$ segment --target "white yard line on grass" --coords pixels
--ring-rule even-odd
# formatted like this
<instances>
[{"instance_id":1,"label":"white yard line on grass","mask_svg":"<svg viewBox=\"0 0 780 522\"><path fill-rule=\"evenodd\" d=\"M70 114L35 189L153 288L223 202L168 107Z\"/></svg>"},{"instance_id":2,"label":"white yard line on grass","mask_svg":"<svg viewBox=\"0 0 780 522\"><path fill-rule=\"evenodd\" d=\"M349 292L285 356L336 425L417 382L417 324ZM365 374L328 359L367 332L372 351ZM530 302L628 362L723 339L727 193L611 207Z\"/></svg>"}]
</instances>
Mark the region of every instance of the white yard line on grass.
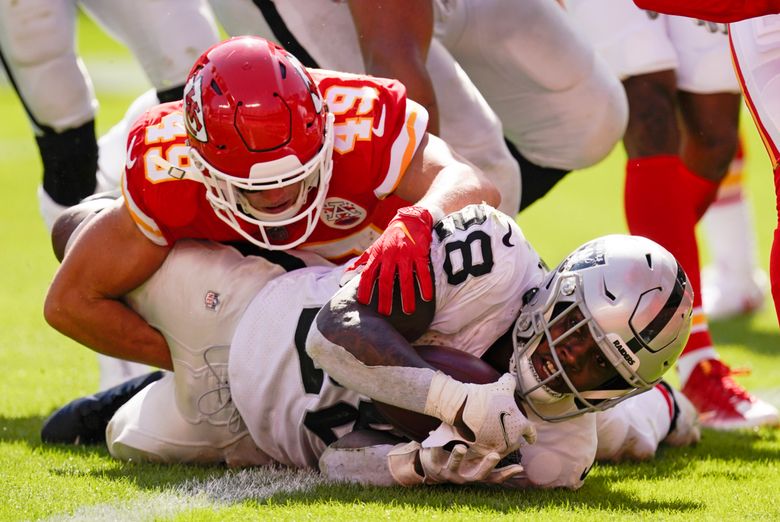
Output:
<instances>
[{"instance_id":1,"label":"white yard line on grass","mask_svg":"<svg viewBox=\"0 0 780 522\"><path fill-rule=\"evenodd\" d=\"M219 477L206 480L189 480L158 494L141 494L138 498L127 501L87 506L77 509L74 513L54 515L45 520L52 522L69 521L119 520L131 522L168 518L189 510L207 508L215 510L246 500L261 502L277 494L285 494L305 492L326 482L319 474L312 471L292 470L281 468L254 468L237 471L230 471Z\"/></svg>"}]
</instances>

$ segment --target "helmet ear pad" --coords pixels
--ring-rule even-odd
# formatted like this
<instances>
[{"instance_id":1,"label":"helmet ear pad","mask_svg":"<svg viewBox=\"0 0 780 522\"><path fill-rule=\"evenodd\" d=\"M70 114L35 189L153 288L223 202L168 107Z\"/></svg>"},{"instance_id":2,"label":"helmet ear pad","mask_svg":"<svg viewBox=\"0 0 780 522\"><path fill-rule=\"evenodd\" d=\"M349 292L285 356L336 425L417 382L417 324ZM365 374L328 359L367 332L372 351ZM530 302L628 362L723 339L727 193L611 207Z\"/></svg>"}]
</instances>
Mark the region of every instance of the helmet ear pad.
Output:
<instances>
[{"instance_id":1,"label":"helmet ear pad","mask_svg":"<svg viewBox=\"0 0 780 522\"><path fill-rule=\"evenodd\" d=\"M185 86L184 105L185 124L194 167L199 171L209 190L207 197L218 216L245 238L261 247L273 249L288 249L300 244L310 235L318 219L332 171L333 116L328 113L315 82L298 60L277 45L259 37L241 36L217 44L202 54L191 71ZM241 201L241 191L273 190L299 182L304 183L291 213L257 215ZM283 235L263 228L291 227ZM285 241L271 240L280 236L287 236Z\"/></svg>"},{"instance_id":2,"label":"helmet ear pad","mask_svg":"<svg viewBox=\"0 0 780 522\"><path fill-rule=\"evenodd\" d=\"M690 332L693 295L685 273L672 255L657 243L639 236L611 235L595 239L582 245L563 260L522 310L515 327L515 366L521 370L530 366L522 358L530 358L544 335L551 339L550 326L565 309L577 306L585 317L592 336L608 361L614 366L618 374L594 390L577 390L565 376L575 398L573 409L560 419L590 411L604 409L653 386L674 363L684 347ZM532 410L534 392L538 393L541 383L518 371L518 391L530 399Z\"/></svg>"}]
</instances>

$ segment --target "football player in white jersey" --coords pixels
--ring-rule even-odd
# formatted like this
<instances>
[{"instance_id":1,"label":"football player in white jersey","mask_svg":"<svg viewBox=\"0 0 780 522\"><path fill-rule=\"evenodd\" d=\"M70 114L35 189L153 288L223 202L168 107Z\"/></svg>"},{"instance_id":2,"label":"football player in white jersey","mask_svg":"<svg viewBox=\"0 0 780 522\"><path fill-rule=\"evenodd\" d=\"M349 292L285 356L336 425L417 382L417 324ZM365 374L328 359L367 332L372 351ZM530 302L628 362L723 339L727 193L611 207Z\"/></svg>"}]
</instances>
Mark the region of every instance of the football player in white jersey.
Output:
<instances>
[{"instance_id":1,"label":"football player in white jersey","mask_svg":"<svg viewBox=\"0 0 780 522\"><path fill-rule=\"evenodd\" d=\"M729 56L728 34L725 25L643 10L624 0L568 0L572 15L623 82L628 96L630 113L628 129L623 140L628 157L624 201L629 232L653 239L671 251L690 275L695 297L693 326L690 339L679 360L678 369L682 390L702 414L702 422L715 429L734 429L777 423L780 417L775 407L748 392L733 379L733 371L718 357L702 306L699 257L695 226L713 200L736 150L738 120L741 103L738 84Z\"/></svg>"},{"instance_id":2,"label":"football player in white jersey","mask_svg":"<svg viewBox=\"0 0 780 522\"><path fill-rule=\"evenodd\" d=\"M654 385L674 363L687 338L693 296L682 268L666 250L646 238L616 235L602 237L582 245L548 273L512 219L484 207L470 206L435 225L431 256L436 292L435 302L418 304L414 315L384 317L356 301L354 289L348 284L319 312L307 340L307 353L336 381L376 400L442 419L442 426L420 445L411 444L391 452L390 466L394 476L410 483L436 480L443 469L451 481L453 472L435 455L436 447L452 442L462 443L454 479L479 476L483 461L505 457L519 447L526 480L535 485L577 487L586 468L584 448L596 449L595 418L582 413L603 410ZM437 371L417 355L410 342L454 347L490 361L504 375L495 385L465 385ZM538 433L538 443L526 445L524 417L513 401L515 393L523 398L522 406ZM424 476L412 472L417 458L422 462Z\"/></svg>"},{"instance_id":3,"label":"football player in white jersey","mask_svg":"<svg viewBox=\"0 0 780 522\"><path fill-rule=\"evenodd\" d=\"M319 467L333 479L356 479L365 483L413 485L424 478L413 471L418 456L424 460L426 482L511 481L516 485L579 487L596 454L596 416L581 413L604 409L654 385L680 352L688 334L692 296L684 274L670 254L646 239L612 235L585 244L549 274L512 219L487 206L469 206L436 225L431 252L432 270L436 283L436 301L420 302L411 318L398 312L389 319L354 301L355 279L336 294L344 270L310 256L282 254L281 258L303 268L286 273L284 267L262 258L242 256L234 247L189 241L180 241L154 277L127 296L127 302L163 333L170 346L175 371L150 384L144 382L131 392L138 392L114 414L105 432L110 452L118 458L167 462L226 462L232 465L277 463L301 467ZM417 344L450 345L483 358L507 374L494 384L467 386L425 368L342 365L351 358L331 353L332 345L320 333L342 343L345 335L370 342L379 333L398 342L381 355L394 358L393 365L406 363L395 355L398 348L410 346L392 326L400 316L401 332ZM612 455L632 456L631 435L648 423L657 429L644 435L652 449L665 438L680 444L698 439L692 415L673 425L674 396L663 398L655 391L646 398L662 408L642 408L659 414L651 421L616 415L610 427ZM455 423L442 425L425 447L373 432L373 438L343 436L358 428L383 423L375 414L369 398L428 413ZM113 413L122 401L106 394L76 401L53 416L43 429L44 441L71 442L83 433L78 426L68 434L68 421ZM456 461L435 441L465 433L450 412L466 400L464 420L478 436L456 450L480 448L485 459ZM488 428L502 411L510 442L500 449ZM418 371L436 375L433 380L454 394L419 396L425 380ZM499 460L535 437L537 443L521 447L522 466L508 465L490 472ZM527 418L514 403L516 383ZM335 373L331 377L317 367L310 355Z\"/></svg>"}]
</instances>

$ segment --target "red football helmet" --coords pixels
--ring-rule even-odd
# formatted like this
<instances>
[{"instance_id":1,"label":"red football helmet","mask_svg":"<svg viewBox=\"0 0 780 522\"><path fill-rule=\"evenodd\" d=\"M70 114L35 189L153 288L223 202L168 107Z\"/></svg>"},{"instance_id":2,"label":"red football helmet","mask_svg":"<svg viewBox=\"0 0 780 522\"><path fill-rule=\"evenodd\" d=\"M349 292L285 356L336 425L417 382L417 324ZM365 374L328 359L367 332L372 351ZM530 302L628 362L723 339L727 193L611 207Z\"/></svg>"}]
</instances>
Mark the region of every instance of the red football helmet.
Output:
<instances>
[{"instance_id":1,"label":"red football helmet","mask_svg":"<svg viewBox=\"0 0 780 522\"><path fill-rule=\"evenodd\" d=\"M207 197L217 216L251 242L268 249L290 249L301 243L310 235L317 223L331 177L333 145L333 116L329 114L316 84L298 60L279 46L260 37L240 36L217 44L201 55L190 72L184 91L184 117L193 163L207 188ZM252 206L244 194L248 192L276 189L300 183L297 199L291 207L277 213L262 211ZM283 233L284 241L280 242L279 228L295 224ZM293 238L288 230L296 231Z\"/></svg>"}]
</instances>

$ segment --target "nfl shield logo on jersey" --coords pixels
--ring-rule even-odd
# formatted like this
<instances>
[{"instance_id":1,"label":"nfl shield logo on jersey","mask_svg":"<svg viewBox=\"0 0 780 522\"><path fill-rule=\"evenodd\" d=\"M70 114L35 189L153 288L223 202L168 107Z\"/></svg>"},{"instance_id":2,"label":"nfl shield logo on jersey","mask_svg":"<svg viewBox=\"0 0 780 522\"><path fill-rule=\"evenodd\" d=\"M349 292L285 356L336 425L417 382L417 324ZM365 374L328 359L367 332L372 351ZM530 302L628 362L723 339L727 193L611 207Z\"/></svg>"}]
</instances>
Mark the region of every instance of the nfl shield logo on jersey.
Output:
<instances>
[{"instance_id":1,"label":"nfl shield logo on jersey","mask_svg":"<svg viewBox=\"0 0 780 522\"><path fill-rule=\"evenodd\" d=\"M219 293L212 291L208 291L205 296L204 302L206 309L212 311L216 311L216 309L220 303L220 297Z\"/></svg>"},{"instance_id":2,"label":"nfl shield logo on jersey","mask_svg":"<svg viewBox=\"0 0 780 522\"><path fill-rule=\"evenodd\" d=\"M365 219L367 215L367 211L355 203L344 199L332 197L325 199L324 205L321 214L321 220L326 224L331 227L339 229L345 229L354 227Z\"/></svg>"}]
</instances>

